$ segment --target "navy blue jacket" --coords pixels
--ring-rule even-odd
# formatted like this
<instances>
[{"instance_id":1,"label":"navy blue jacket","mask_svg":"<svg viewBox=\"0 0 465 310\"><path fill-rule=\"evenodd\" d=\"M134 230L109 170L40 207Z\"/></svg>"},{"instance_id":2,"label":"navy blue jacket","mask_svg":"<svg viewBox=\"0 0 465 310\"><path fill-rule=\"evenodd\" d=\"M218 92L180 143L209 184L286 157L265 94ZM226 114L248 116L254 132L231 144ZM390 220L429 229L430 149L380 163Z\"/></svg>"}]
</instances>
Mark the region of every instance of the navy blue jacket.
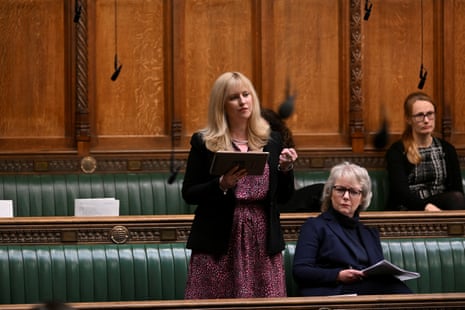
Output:
<instances>
[{"instance_id":1,"label":"navy blue jacket","mask_svg":"<svg viewBox=\"0 0 465 310\"><path fill-rule=\"evenodd\" d=\"M336 281L339 272L344 269L353 268L362 269L376 263L384 258L378 230L373 228L369 228L358 221L357 228L359 231L363 245L368 255L368 259L367 266L358 266L357 253L349 245L349 240L343 230L344 229L331 211L327 211L314 218L310 218L302 225L299 238L296 246L293 267L293 276L299 287L300 291L303 296L319 296L336 295L341 294L342 285Z\"/></svg>"},{"instance_id":2,"label":"navy blue jacket","mask_svg":"<svg viewBox=\"0 0 465 310\"><path fill-rule=\"evenodd\" d=\"M233 191L229 190L225 196L219 186L219 177L210 174L209 170L214 154L206 148L204 141L199 133L194 133L191 139L191 149L189 155L183 183L182 194L185 201L189 204L197 205L187 244L187 248L211 254L225 254L227 249L231 234L234 210L236 203L236 199ZM269 140L263 151L269 151L268 161L270 174L268 195L265 202L267 218L267 251L271 255L281 252L284 248L284 240L280 223L280 216L278 204L286 202L294 191L294 171L284 172L278 171L279 156L283 147L281 135L277 132L272 132Z\"/></svg>"}]
</instances>

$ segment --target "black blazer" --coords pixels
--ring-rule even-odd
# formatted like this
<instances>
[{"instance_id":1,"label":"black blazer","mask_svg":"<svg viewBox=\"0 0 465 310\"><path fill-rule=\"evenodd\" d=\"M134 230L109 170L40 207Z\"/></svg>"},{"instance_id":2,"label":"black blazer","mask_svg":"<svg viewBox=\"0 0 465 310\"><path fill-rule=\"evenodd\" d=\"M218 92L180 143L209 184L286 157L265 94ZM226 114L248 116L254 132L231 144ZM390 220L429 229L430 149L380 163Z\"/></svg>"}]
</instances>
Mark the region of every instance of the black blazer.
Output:
<instances>
[{"instance_id":1,"label":"black blazer","mask_svg":"<svg viewBox=\"0 0 465 310\"><path fill-rule=\"evenodd\" d=\"M194 133L191 138L191 149L189 153L182 189L182 196L186 202L197 206L189 237L187 243L187 248L210 254L225 254L231 234L234 209L236 202L234 192L230 189L225 196L219 185L219 177L210 174L209 170L214 153L207 149L200 133ZM269 191L265 202L267 218L267 249L270 256L284 250L284 241L280 223L278 204L286 202L294 192L294 176L293 171L285 172L278 171L279 156L282 149L282 139L280 133L272 132L269 140L263 151L269 151L268 163L270 170Z\"/></svg>"},{"instance_id":2,"label":"black blazer","mask_svg":"<svg viewBox=\"0 0 465 310\"><path fill-rule=\"evenodd\" d=\"M409 210L423 210L426 203L414 194L410 192L408 182L408 176L414 167L408 160L404 150L403 143L399 140L391 145L386 154L386 158L389 186L389 195L387 209L398 210L401 205L405 207ZM443 139L435 138L440 140L443 150L446 164L447 178L445 184L445 191L458 191L463 192L462 179L460 166L457 154L454 146Z\"/></svg>"}]
</instances>

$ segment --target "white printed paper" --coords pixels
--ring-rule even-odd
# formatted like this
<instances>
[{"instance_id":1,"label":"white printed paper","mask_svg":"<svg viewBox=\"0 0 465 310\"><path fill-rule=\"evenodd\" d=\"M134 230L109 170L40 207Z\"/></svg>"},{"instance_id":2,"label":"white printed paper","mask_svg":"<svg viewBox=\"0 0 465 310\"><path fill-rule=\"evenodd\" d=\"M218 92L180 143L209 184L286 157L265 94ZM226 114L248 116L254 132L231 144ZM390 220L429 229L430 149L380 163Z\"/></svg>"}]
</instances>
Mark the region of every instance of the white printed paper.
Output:
<instances>
[{"instance_id":1,"label":"white printed paper","mask_svg":"<svg viewBox=\"0 0 465 310\"><path fill-rule=\"evenodd\" d=\"M119 200L112 198L88 198L84 199L75 199L75 216L119 216Z\"/></svg>"},{"instance_id":2,"label":"white printed paper","mask_svg":"<svg viewBox=\"0 0 465 310\"><path fill-rule=\"evenodd\" d=\"M11 200L0 200L0 217L13 217L13 201Z\"/></svg>"}]
</instances>

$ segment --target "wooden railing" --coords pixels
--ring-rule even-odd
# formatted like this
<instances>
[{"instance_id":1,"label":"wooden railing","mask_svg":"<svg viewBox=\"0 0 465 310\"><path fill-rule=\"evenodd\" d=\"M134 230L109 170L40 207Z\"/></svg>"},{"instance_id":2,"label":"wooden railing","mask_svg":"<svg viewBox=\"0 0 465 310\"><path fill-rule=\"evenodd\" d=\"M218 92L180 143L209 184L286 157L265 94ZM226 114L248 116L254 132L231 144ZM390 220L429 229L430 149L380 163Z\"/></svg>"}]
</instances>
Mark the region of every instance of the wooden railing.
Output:
<instances>
[{"instance_id":1,"label":"wooden railing","mask_svg":"<svg viewBox=\"0 0 465 310\"><path fill-rule=\"evenodd\" d=\"M159 215L157 216L129 216L107 217L30 217L0 218L0 244L50 244L73 243L142 243L187 242L193 215ZM445 211L436 213L416 212L377 212L373 211L363 213L361 219L366 225L379 228L381 238L444 237L456 237L465 236L465 211ZM317 216L317 213L285 213L280 216L286 242L297 240L301 226L307 218Z\"/></svg>"},{"instance_id":2,"label":"wooden railing","mask_svg":"<svg viewBox=\"0 0 465 310\"><path fill-rule=\"evenodd\" d=\"M81 217L29 217L8 219L0 218L0 244L69 244L80 243L84 244L101 243L143 243L186 242L193 216L189 215L176 215L172 216ZM71 308L80 309L231 309L317 309L321 310L342 309L465 309L465 293L459 293L415 294L405 295L340 296L330 297L305 297L201 300L169 300L110 302L70 303ZM411 212L367 212L362 214L361 219L366 225L379 228L382 238L460 237L465 235L465 211L444 211L439 213ZM281 215L286 241L296 241L300 227L308 217L317 216L317 213L286 213ZM15 310L30 309L38 305L26 304L7 304L0 306L6 310Z\"/></svg>"},{"instance_id":3,"label":"wooden railing","mask_svg":"<svg viewBox=\"0 0 465 310\"><path fill-rule=\"evenodd\" d=\"M146 301L129 302L104 302L82 303L71 303L67 305L77 309L174 309L203 309L228 310L285 309L316 309L320 310L343 309L381 309L385 310L396 309L464 309L465 301L465 293L448 293L446 294L425 294L391 295L347 296L323 297L299 297L277 298L235 299L193 300ZM22 304L16 304L14 305L2 305L2 310L21 310L30 309L38 305Z\"/></svg>"}]
</instances>

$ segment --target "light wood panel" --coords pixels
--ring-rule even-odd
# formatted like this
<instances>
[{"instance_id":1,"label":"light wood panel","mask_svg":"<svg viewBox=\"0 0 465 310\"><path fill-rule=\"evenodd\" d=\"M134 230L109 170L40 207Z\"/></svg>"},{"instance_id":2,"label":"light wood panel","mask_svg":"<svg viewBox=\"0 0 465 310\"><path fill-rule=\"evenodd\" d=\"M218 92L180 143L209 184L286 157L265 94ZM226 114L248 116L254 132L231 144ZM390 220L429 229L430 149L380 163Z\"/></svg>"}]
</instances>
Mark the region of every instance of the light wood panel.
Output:
<instances>
[{"instance_id":1,"label":"light wood panel","mask_svg":"<svg viewBox=\"0 0 465 310\"><path fill-rule=\"evenodd\" d=\"M72 111L70 91L71 70L68 62L71 52L68 40L69 34L69 26L68 6L64 1L48 0L41 1L9 0L0 1L0 29L2 36L0 43L0 66L2 70L0 77L0 140L3 151L28 150L42 150L51 151L64 150L71 147Z\"/></svg>"},{"instance_id":2,"label":"light wood panel","mask_svg":"<svg viewBox=\"0 0 465 310\"><path fill-rule=\"evenodd\" d=\"M349 31L349 1L333 1L304 0L280 1L264 1L262 9L262 35L263 89L262 96L264 105L277 110L286 97L286 91L295 96L295 112L287 121L295 136L297 147L304 148L319 148L329 145L333 147L350 146L348 134L348 121L349 103L348 96L349 82L347 78L349 67L348 53Z\"/></svg>"},{"instance_id":3,"label":"light wood panel","mask_svg":"<svg viewBox=\"0 0 465 310\"><path fill-rule=\"evenodd\" d=\"M94 78L93 91L90 95L90 109L93 114L93 131L92 144L94 150L110 150L143 149L150 150L154 148L156 139L162 137L167 142L169 115L167 111L169 104L166 99L166 90L171 83L165 72L169 64L166 59L166 53L171 53L171 48L165 39L170 33L166 26L165 19L169 12L165 12L167 2L162 0L143 0L139 1L125 0L118 0L115 7L115 0L96 0L88 9L93 14L89 22L91 35L89 45L92 64L89 70ZM113 82L110 78L115 70L115 54L118 58L117 66L122 65L122 69L117 79Z\"/></svg>"},{"instance_id":4,"label":"light wood panel","mask_svg":"<svg viewBox=\"0 0 465 310\"><path fill-rule=\"evenodd\" d=\"M260 77L255 69L259 59L254 58L255 52L259 47L257 38L259 34L254 31L260 21L256 18L256 8L253 0L182 0L176 2L176 20L174 33L176 37L175 41L174 62L175 104L183 122L183 131L186 136L186 143L191 133L198 130L206 125L210 89L218 76L226 71L240 71L249 77L254 83L258 83Z\"/></svg>"},{"instance_id":5,"label":"light wood panel","mask_svg":"<svg viewBox=\"0 0 465 310\"><path fill-rule=\"evenodd\" d=\"M436 95L434 86L436 81L434 61L436 43L434 39L435 20L433 14L440 14L440 12L434 12L433 0L412 1L396 0L376 2L369 20L363 22L363 66L364 118L366 122L366 131L371 134L379 129L381 122L381 106L384 105L392 133L399 135L404 129L403 101L410 92L418 91L419 76L420 66L422 62L422 33L421 10L423 1L423 63L428 72L427 80L423 90L433 96Z\"/></svg>"},{"instance_id":6,"label":"light wood panel","mask_svg":"<svg viewBox=\"0 0 465 310\"><path fill-rule=\"evenodd\" d=\"M191 134L205 125L210 89L215 79L224 71L237 70L250 77L257 89L263 106L276 109L285 98L288 82L290 94L296 95L295 113L286 121L293 132L302 161L311 163L313 158L358 156L372 162L384 156L384 150L373 149L372 139L380 125L382 105L386 107L392 141L398 138L403 128L402 102L408 93L417 90L421 60L421 36L423 32L423 62L429 74L424 90L432 95L438 103L437 133L453 142L461 154L465 154L464 91L462 86L465 64L462 55L465 50L465 23L462 17L465 12L465 0L402 0L374 1L370 20L363 20L365 0L117 0L117 11L114 0L81 0L73 1L51 0L5 0L0 2L0 64L4 72L0 77L0 158L34 160L34 156L62 156L64 161L91 154L108 159L139 160L150 157L169 160L172 140L170 135L174 131L177 158L186 158ZM123 68L117 80L111 81L116 53ZM82 7L80 22L74 24L75 2ZM423 28L420 20L423 7Z\"/></svg>"}]
</instances>

